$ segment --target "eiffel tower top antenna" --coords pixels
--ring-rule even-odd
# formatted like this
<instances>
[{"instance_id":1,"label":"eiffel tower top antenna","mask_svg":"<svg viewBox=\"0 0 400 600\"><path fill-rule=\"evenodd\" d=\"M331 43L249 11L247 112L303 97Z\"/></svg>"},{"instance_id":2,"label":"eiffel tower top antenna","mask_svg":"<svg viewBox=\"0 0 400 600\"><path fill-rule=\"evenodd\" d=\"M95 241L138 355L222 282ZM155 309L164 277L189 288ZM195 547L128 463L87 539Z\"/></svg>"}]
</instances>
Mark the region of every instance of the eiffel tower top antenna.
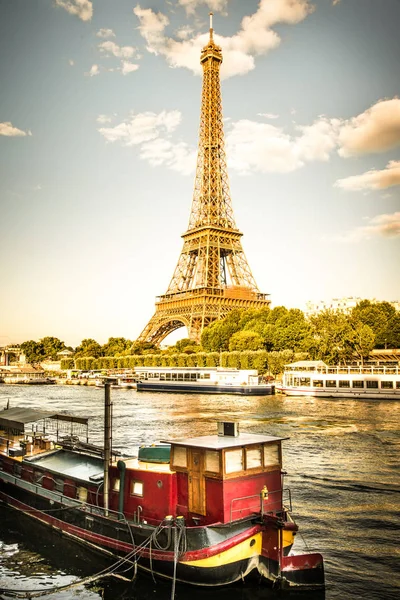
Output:
<instances>
[{"instance_id":1,"label":"eiffel tower top antenna","mask_svg":"<svg viewBox=\"0 0 400 600\"><path fill-rule=\"evenodd\" d=\"M229 312L237 308L257 308L268 307L270 301L265 294L260 293L247 262L241 243L242 234L236 226L231 200L225 150L220 79L220 69L223 59L222 50L213 39L213 13L210 12L209 40L202 49L200 59L203 71L203 76L198 153L192 204L187 231L182 235L184 242L181 254L166 293L157 298L155 313L139 337L140 341L159 343L170 333L179 327L186 326L190 338L199 341L203 328L216 320L224 318Z\"/></svg>"}]
</instances>

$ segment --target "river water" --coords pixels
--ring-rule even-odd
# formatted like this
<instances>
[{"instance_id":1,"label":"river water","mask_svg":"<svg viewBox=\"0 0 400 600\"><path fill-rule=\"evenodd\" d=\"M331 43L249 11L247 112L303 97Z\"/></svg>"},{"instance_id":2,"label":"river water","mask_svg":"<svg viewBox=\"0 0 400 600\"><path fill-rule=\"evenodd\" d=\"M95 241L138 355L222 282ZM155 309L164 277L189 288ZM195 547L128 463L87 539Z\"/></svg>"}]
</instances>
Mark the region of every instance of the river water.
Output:
<instances>
[{"instance_id":1,"label":"river water","mask_svg":"<svg viewBox=\"0 0 400 600\"><path fill-rule=\"evenodd\" d=\"M284 468L287 472L286 485L292 491L293 513L301 532L296 538L295 551L317 551L324 555L326 578L325 600L396 600L400 597L399 496L400 401L298 398L281 396L251 397L149 393L114 389L112 393L113 409L113 448L128 454L136 454L138 445L168 438L215 433L217 420L238 420L242 431L267 434L291 438L283 443ZM0 589L47 589L61 586L100 571L105 565L88 551L58 536L5 508L0 506ZM0 387L0 410L10 400L10 406L26 406L67 412L91 417L89 442L102 444L104 392L100 389L78 386L4 386ZM148 575L139 573L134 583L128 585L111 578L64 591L54 592L47 596L51 600L98 600L102 598L110 600L170 600L172 585L168 582L155 582ZM199 590L177 586L175 598L197 600L257 600L278 598L277 594L263 587L252 591L241 584L224 590ZM315 598L311 593L300 598Z\"/></svg>"}]
</instances>

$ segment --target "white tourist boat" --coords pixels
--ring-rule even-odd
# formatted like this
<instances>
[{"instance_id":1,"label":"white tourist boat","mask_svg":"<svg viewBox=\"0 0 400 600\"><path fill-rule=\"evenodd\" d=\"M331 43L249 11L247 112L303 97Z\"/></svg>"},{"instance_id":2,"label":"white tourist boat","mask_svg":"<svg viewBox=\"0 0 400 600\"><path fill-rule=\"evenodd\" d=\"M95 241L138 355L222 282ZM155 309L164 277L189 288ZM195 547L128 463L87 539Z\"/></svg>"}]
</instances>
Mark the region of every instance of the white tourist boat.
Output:
<instances>
[{"instance_id":1,"label":"white tourist boat","mask_svg":"<svg viewBox=\"0 0 400 600\"><path fill-rule=\"evenodd\" d=\"M242 370L233 368L215 367L150 367L142 366L134 369L137 380L137 391L151 391L181 393L222 394L253 395L271 395L275 393L275 384L263 383L256 369Z\"/></svg>"},{"instance_id":2,"label":"white tourist boat","mask_svg":"<svg viewBox=\"0 0 400 600\"><path fill-rule=\"evenodd\" d=\"M276 385L276 390L290 396L339 397L348 397L375 399L400 399L400 369L398 364L385 366L377 365L362 365L330 366L322 361L299 361L285 366L282 383Z\"/></svg>"}]
</instances>

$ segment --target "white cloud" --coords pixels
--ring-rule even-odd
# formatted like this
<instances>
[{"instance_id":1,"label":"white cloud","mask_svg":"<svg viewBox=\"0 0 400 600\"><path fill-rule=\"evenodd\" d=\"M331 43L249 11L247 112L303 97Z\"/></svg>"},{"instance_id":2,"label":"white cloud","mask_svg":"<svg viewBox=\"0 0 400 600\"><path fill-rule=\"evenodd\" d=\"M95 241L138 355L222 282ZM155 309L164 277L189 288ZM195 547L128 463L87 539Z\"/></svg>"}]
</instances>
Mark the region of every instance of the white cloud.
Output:
<instances>
[{"instance_id":1,"label":"white cloud","mask_svg":"<svg viewBox=\"0 0 400 600\"><path fill-rule=\"evenodd\" d=\"M93 64L89 72L85 73L85 75L92 77L99 74L99 67L97 64Z\"/></svg>"},{"instance_id":2,"label":"white cloud","mask_svg":"<svg viewBox=\"0 0 400 600\"><path fill-rule=\"evenodd\" d=\"M177 30L176 35L179 39L185 40L194 33L193 29L189 26L184 26Z\"/></svg>"},{"instance_id":3,"label":"white cloud","mask_svg":"<svg viewBox=\"0 0 400 600\"><path fill-rule=\"evenodd\" d=\"M156 166L164 165L171 169L179 172L185 175L189 175L194 171L196 163L196 150L191 148L186 144L182 142L174 143L166 139L159 138L145 143L141 146L140 155L141 158L148 161L151 165Z\"/></svg>"},{"instance_id":4,"label":"white cloud","mask_svg":"<svg viewBox=\"0 0 400 600\"><path fill-rule=\"evenodd\" d=\"M63 8L72 15L78 16L81 20L86 21L91 20L93 13L93 8L92 1L88 0L55 0L56 5Z\"/></svg>"},{"instance_id":5,"label":"white cloud","mask_svg":"<svg viewBox=\"0 0 400 600\"><path fill-rule=\"evenodd\" d=\"M400 212L396 212L391 214L384 214L378 215L369 219L367 225L354 229L341 238L340 241L347 242L357 242L379 237L390 238L394 238L400 236Z\"/></svg>"},{"instance_id":6,"label":"white cloud","mask_svg":"<svg viewBox=\"0 0 400 600\"><path fill-rule=\"evenodd\" d=\"M400 161L390 161L384 170L371 170L360 175L352 176L342 179L336 181L335 186L349 191L374 190L386 189L400 184Z\"/></svg>"},{"instance_id":7,"label":"white cloud","mask_svg":"<svg viewBox=\"0 0 400 600\"><path fill-rule=\"evenodd\" d=\"M292 136L288 134L281 128L268 124L247 120L243 120L233 123L226 137L228 162L230 167L244 174L254 171L263 172L289 172L302 167L306 162L318 160L325 161L329 159L329 153L335 146L339 124L339 120L331 120L321 117L309 126L297 126L298 135Z\"/></svg>"},{"instance_id":8,"label":"white cloud","mask_svg":"<svg viewBox=\"0 0 400 600\"><path fill-rule=\"evenodd\" d=\"M330 152L337 146L337 139L340 128L340 119L331 119L321 116L311 126L296 126L296 130L302 133L295 141L297 154L305 161L311 161L318 160L325 161L329 160Z\"/></svg>"},{"instance_id":9,"label":"white cloud","mask_svg":"<svg viewBox=\"0 0 400 600\"><path fill-rule=\"evenodd\" d=\"M24 131L18 128L13 126L11 122L4 122L0 123L0 135L2 135L8 137L22 137L27 135L31 136L32 135L31 131Z\"/></svg>"},{"instance_id":10,"label":"white cloud","mask_svg":"<svg viewBox=\"0 0 400 600\"><path fill-rule=\"evenodd\" d=\"M100 51L104 53L108 56L112 55L118 58L125 59L131 58L135 53L135 48L131 46L125 46L121 47L111 40L104 41L99 46Z\"/></svg>"},{"instance_id":11,"label":"white cloud","mask_svg":"<svg viewBox=\"0 0 400 600\"><path fill-rule=\"evenodd\" d=\"M214 34L215 41L222 47L224 59L221 69L221 76L225 78L246 73L255 68L255 56L265 54L279 45L281 40L278 34L271 28L275 25L281 23L294 24L304 20L314 9L308 0L260 0L258 8L254 14L244 17L241 24L241 29L234 35L230 37L224 37ZM139 30L146 41L148 51L165 57L171 67L185 67L197 74L201 74L201 66L199 62L200 52L209 39L208 31L189 40L185 39L178 41L165 35L164 31L169 24L169 18L161 12L156 13L151 9L142 9L138 4L133 10L140 22ZM196 1L187 5L194 6L200 3Z\"/></svg>"},{"instance_id":12,"label":"white cloud","mask_svg":"<svg viewBox=\"0 0 400 600\"><path fill-rule=\"evenodd\" d=\"M97 37L104 38L115 37L115 34L113 30L112 29L102 28L96 34Z\"/></svg>"},{"instance_id":13,"label":"white cloud","mask_svg":"<svg viewBox=\"0 0 400 600\"><path fill-rule=\"evenodd\" d=\"M340 156L349 157L355 154L388 150L400 144L400 99L392 99L378 102L364 113L348 120L320 116L310 125L295 125L295 135L290 135L282 128L256 121L246 120L231 123L226 137L228 158L230 167L244 174L251 172L289 172L302 167L305 163L313 161L328 161L333 151L337 149ZM363 185L363 189L375 189L396 185L397 170L396 163L390 163L385 171L373 171L357 177L342 180L338 187L348 189ZM267 113L259 113L264 117L272 117Z\"/></svg>"},{"instance_id":14,"label":"white cloud","mask_svg":"<svg viewBox=\"0 0 400 600\"><path fill-rule=\"evenodd\" d=\"M241 120L232 124L231 128L226 137L227 154L229 167L244 174L254 171L263 172L286 172L294 170L302 166L302 162L295 152L295 146L290 136L283 132L283 130L269 124L256 122L248 120Z\"/></svg>"},{"instance_id":15,"label":"white cloud","mask_svg":"<svg viewBox=\"0 0 400 600\"><path fill-rule=\"evenodd\" d=\"M158 114L152 112L148 112L133 114L131 118L111 128L100 128L99 132L110 142L120 141L123 145L130 146L137 145L158 138L161 132L170 133L178 126L181 120L181 113L178 111L163 111Z\"/></svg>"},{"instance_id":16,"label":"white cloud","mask_svg":"<svg viewBox=\"0 0 400 600\"><path fill-rule=\"evenodd\" d=\"M269 119L273 120L279 118L279 116L278 114L270 113L258 113L258 116L261 116L267 118L265 119Z\"/></svg>"},{"instance_id":17,"label":"white cloud","mask_svg":"<svg viewBox=\"0 0 400 600\"><path fill-rule=\"evenodd\" d=\"M139 65L137 64L132 63L128 61L122 61L121 72L124 75L126 75L137 70L139 67Z\"/></svg>"},{"instance_id":18,"label":"white cloud","mask_svg":"<svg viewBox=\"0 0 400 600\"><path fill-rule=\"evenodd\" d=\"M107 115L102 114L98 116L96 120L97 120L98 123L103 124L107 123L112 122L112 117L107 116Z\"/></svg>"},{"instance_id":19,"label":"white cloud","mask_svg":"<svg viewBox=\"0 0 400 600\"><path fill-rule=\"evenodd\" d=\"M178 0L178 4L183 7L184 7L188 15L195 13L198 7L206 5L212 11L224 12L227 6L228 0Z\"/></svg>"},{"instance_id":20,"label":"white cloud","mask_svg":"<svg viewBox=\"0 0 400 600\"><path fill-rule=\"evenodd\" d=\"M68 62L70 66L74 66L75 63L74 60L70 59L69 60Z\"/></svg>"},{"instance_id":21,"label":"white cloud","mask_svg":"<svg viewBox=\"0 0 400 600\"><path fill-rule=\"evenodd\" d=\"M168 168L187 174L193 172L195 167L196 149L190 147L184 142L172 142L170 136L181 122L181 113L177 111L163 111L157 114L149 112L134 114L128 119L113 127L103 127L98 130L109 142L119 142L125 146L138 146L140 158L147 161L154 166L164 165Z\"/></svg>"},{"instance_id":22,"label":"white cloud","mask_svg":"<svg viewBox=\"0 0 400 600\"><path fill-rule=\"evenodd\" d=\"M345 122L341 129L339 139L340 146L339 153L342 157L346 157L363 154L384 152L400 145L400 99L395 98L388 100L381 100L361 114Z\"/></svg>"}]
</instances>

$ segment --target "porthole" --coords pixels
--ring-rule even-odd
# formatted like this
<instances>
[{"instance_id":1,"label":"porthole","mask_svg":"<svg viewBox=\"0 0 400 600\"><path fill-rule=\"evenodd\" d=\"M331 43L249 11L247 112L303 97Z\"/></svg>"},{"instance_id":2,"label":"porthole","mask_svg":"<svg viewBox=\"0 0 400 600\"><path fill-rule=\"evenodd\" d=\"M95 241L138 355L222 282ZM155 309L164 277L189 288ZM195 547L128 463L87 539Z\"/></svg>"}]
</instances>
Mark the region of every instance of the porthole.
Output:
<instances>
[{"instance_id":1,"label":"porthole","mask_svg":"<svg viewBox=\"0 0 400 600\"><path fill-rule=\"evenodd\" d=\"M162 488L163 486L163 482L160 480L157 481L157 486L158 488Z\"/></svg>"},{"instance_id":2,"label":"porthole","mask_svg":"<svg viewBox=\"0 0 400 600\"><path fill-rule=\"evenodd\" d=\"M256 542L257 541L253 538L250 542L250 547L254 546Z\"/></svg>"}]
</instances>

